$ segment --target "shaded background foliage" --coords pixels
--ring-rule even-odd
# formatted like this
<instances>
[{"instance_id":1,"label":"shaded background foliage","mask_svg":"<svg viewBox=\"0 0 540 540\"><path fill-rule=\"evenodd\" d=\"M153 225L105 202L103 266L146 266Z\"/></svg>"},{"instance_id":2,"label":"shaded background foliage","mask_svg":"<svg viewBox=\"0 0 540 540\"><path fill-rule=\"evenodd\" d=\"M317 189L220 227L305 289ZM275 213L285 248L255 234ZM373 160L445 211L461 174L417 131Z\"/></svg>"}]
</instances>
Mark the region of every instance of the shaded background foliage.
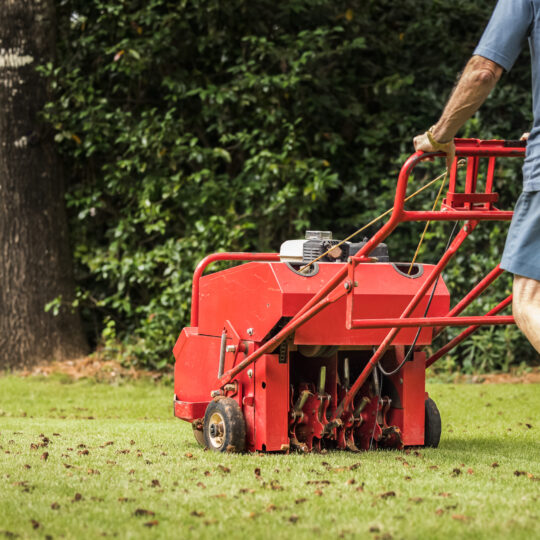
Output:
<instances>
[{"instance_id":1,"label":"shaded background foliage","mask_svg":"<svg viewBox=\"0 0 540 540\"><path fill-rule=\"evenodd\" d=\"M412 136L434 124L457 76L477 43L496 1L380 0L290 0L286 2L243 0L58 0L58 61L42 69L51 81L54 97L45 110L70 177L68 200L78 288L76 304L82 311L92 342L147 367L163 367L172 360L170 351L181 327L188 323L191 276L197 261L212 251L276 251L283 240L302 236L306 228L334 230L334 237L344 237L391 205L399 166L412 150ZM464 136L517 138L531 122L529 54L525 51L517 65L503 80L483 109L466 125ZM514 327L484 331L447 359L445 365L469 370L503 368L537 357ZM451 290L463 294L475 278L499 259L507 225L494 225L479 229L446 274ZM420 225L399 229L389 240L392 259L410 260L416 246ZM498 186L508 207L518 197L521 182L518 164L498 170ZM421 258L429 263L445 246L450 226L433 225ZM505 276L474 308L487 310L509 289L511 280ZM414 186L441 172L441 163L418 171ZM426 207L434 198L433 192L415 204Z\"/></svg>"}]
</instances>

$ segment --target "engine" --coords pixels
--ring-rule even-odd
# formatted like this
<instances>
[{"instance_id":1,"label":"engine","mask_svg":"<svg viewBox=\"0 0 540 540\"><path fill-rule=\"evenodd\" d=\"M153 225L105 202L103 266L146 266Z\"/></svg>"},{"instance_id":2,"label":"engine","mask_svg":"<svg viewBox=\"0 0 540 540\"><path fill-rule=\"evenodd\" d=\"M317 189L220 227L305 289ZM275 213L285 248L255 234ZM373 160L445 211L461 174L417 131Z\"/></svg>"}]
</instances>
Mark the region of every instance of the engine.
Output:
<instances>
[{"instance_id":1,"label":"engine","mask_svg":"<svg viewBox=\"0 0 540 540\"><path fill-rule=\"evenodd\" d=\"M332 238L332 232L328 231L307 231L305 240L290 240L283 243L280 249L280 256L282 261L294 264L307 264L316 259L322 262L346 262L348 258L355 255L368 242L366 237L363 241L358 243L346 242L342 242ZM390 262L387 245L381 243L368 254L377 260L377 262Z\"/></svg>"}]
</instances>

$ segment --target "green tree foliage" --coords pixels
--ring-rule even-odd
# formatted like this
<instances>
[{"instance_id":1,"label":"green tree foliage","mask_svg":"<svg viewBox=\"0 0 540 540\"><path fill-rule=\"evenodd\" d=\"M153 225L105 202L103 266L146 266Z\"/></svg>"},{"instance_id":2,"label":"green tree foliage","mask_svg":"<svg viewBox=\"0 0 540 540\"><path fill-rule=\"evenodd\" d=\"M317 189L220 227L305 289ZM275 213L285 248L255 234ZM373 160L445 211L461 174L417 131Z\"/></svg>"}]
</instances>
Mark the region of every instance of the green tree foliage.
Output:
<instances>
[{"instance_id":1,"label":"green tree foliage","mask_svg":"<svg viewBox=\"0 0 540 540\"><path fill-rule=\"evenodd\" d=\"M198 260L212 251L276 251L282 240L301 236L307 227L332 229L337 237L346 235L391 205L399 165L412 150L411 138L435 122L457 75L472 52L493 7L494 0L444 2L437 0L290 0L284 3L267 0L59 0L59 61L44 68L56 95L44 112L56 132L56 140L72 174L68 199L79 290L77 300L97 341L120 346L125 353L147 367L165 366L180 328L189 322L191 275ZM526 54L464 131L470 136L516 138L530 123L529 65ZM498 259L506 227L500 226L480 231L447 274L452 289L458 293L468 290L472 278ZM489 341L493 368L531 358L531 352L513 329L504 329L500 341L479 337L471 346L479 350ZM420 229L414 226L400 230L388 240L393 258L411 259ZM499 171L499 186L510 203L515 200L521 183L518 167ZM423 258L429 262L445 245L449 228L433 224ZM484 309L509 287L508 278L481 304ZM425 167L415 180L415 186L441 169ZM458 364L465 353L474 359L475 354L463 350L450 359ZM430 205L434 193L416 204Z\"/></svg>"}]
</instances>

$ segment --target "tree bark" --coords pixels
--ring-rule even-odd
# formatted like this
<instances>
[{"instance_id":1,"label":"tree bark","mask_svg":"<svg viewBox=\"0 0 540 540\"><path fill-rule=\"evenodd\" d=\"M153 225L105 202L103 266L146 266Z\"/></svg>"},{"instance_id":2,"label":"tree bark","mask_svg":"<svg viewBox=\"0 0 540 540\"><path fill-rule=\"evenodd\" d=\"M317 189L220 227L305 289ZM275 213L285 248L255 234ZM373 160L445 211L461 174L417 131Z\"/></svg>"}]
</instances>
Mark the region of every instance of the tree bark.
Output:
<instances>
[{"instance_id":1,"label":"tree bark","mask_svg":"<svg viewBox=\"0 0 540 540\"><path fill-rule=\"evenodd\" d=\"M42 360L73 358L85 353L87 348L79 316L67 306L73 298L74 286L61 165L50 132L38 117L47 97L47 83L36 71L37 66L53 60L55 47L54 0L0 0L0 368L28 367ZM44 312L45 305L60 295L64 305L58 316Z\"/></svg>"}]
</instances>

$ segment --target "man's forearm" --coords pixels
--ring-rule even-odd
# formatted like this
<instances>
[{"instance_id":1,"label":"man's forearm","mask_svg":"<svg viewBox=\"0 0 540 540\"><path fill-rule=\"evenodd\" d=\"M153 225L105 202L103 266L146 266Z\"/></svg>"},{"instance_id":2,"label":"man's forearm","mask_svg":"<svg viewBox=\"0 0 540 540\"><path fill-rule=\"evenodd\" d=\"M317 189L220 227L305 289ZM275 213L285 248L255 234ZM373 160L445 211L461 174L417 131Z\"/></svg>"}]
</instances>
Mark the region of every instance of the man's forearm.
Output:
<instances>
[{"instance_id":1,"label":"man's forearm","mask_svg":"<svg viewBox=\"0 0 540 540\"><path fill-rule=\"evenodd\" d=\"M478 109L484 102L502 75L503 68L497 64L480 56L473 56L465 68L439 120L432 130L433 137L440 142L444 142L452 140L458 131L464 124Z\"/></svg>"}]
</instances>

